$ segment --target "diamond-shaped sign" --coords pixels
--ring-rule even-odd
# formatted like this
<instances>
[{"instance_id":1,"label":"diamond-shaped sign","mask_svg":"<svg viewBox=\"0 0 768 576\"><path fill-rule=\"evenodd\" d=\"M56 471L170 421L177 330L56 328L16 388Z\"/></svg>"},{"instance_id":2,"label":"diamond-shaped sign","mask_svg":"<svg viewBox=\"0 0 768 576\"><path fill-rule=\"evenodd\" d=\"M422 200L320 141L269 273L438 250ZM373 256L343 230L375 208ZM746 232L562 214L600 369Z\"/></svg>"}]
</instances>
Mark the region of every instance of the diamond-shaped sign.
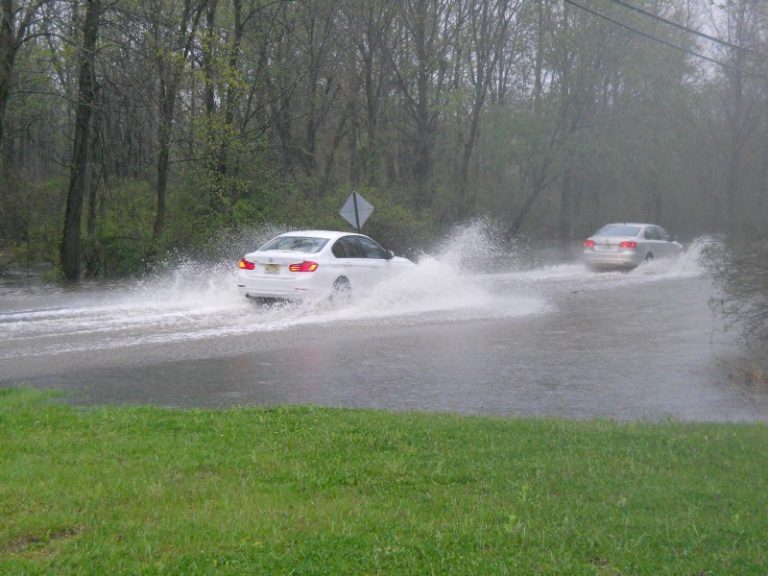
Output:
<instances>
[{"instance_id":1,"label":"diamond-shaped sign","mask_svg":"<svg viewBox=\"0 0 768 576\"><path fill-rule=\"evenodd\" d=\"M357 192L353 191L344 204L339 213L340 215L359 231L365 222L374 210L374 207L369 203Z\"/></svg>"}]
</instances>

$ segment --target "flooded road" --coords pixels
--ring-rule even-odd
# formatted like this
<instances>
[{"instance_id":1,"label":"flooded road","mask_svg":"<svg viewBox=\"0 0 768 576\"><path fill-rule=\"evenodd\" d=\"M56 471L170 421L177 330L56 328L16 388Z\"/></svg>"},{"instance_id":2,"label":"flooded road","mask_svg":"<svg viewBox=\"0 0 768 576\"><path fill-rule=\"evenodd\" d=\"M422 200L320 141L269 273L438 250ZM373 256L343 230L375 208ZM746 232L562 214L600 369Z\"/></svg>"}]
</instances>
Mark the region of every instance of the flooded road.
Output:
<instances>
[{"instance_id":1,"label":"flooded road","mask_svg":"<svg viewBox=\"0 0 768 576\"><path fill-rule=\"evenodd\" d=\"M728 375L728 367L739 355L734 333L723 332L707 306L713 289L698 264L698 250L693 246L677 260L650 262L629 273L591 273L579 263L491 273L473 271L452 253L422 258L413 270L340 308L326 305L257 307L237 293L231 264L210 267L190 264L151 279L127 285L77 289L0 285L0 386L27 385L65 390L75 403L151 403L160 405L213 407L254 404L294 404L507 415L527 415L584 418L715 420L768 420L768 392L744 385Z\"/></svg>"}]
</instances>

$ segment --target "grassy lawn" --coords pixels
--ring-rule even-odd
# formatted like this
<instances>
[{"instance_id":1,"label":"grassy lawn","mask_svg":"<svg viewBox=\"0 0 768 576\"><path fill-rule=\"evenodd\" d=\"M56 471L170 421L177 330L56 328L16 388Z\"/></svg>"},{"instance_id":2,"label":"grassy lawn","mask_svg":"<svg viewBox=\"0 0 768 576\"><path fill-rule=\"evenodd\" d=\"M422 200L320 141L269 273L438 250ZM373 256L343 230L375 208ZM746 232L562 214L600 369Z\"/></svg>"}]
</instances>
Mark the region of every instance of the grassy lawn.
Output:
<instances>
[{"instance_id":1,"label":"grassy lawn","mask_svg":"<svg viewBox=\"0 0 768 576\"><path fill-rule=\"evenodd\" d=\"M298 407L184 411L153 408L75 408L32 390L0 390L0 574L184 574L320 574L584 574L765 575L768 570L768 426L746 425L506 419Z\"/></svg>"}]
</instances>

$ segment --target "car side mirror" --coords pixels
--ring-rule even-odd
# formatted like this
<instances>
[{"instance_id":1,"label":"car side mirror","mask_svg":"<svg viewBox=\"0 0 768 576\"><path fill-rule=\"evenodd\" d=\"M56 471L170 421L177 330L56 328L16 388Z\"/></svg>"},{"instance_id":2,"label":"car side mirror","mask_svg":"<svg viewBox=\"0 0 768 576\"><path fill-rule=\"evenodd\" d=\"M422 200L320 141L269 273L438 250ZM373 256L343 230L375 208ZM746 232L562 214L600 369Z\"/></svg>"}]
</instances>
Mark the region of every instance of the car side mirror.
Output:
<instances>
[{"instance_id":1,"label":"car side mirror","mask_svg":"<svg viewBox=\"0 0 768 576\"><path fill-rule=\"evenodd\" d=\"M385 250L386 258L388 260L390 260L394 258L395 256L394 252L391 250Z\"/></svg>"}]
</instances>

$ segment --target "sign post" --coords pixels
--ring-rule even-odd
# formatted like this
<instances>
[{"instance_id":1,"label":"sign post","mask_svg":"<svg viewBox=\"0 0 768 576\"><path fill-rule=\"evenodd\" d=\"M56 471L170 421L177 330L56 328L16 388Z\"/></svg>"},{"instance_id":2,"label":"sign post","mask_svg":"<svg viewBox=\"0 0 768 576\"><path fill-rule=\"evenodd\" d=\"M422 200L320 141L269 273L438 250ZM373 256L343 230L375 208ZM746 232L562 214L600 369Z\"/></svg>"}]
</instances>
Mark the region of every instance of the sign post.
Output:
<instances>
[{"instance_id":1,"label":"sign post","mask_svg":"<svg viewBox=\"0 0 768 576\"><path fill-rule=\"evenodd\" d=\"M348 198L340 210L339 214L359 232L360 232L363 225L375 208L369 203L357 192L353 191Z\"/></svg>"}]
</instances>

